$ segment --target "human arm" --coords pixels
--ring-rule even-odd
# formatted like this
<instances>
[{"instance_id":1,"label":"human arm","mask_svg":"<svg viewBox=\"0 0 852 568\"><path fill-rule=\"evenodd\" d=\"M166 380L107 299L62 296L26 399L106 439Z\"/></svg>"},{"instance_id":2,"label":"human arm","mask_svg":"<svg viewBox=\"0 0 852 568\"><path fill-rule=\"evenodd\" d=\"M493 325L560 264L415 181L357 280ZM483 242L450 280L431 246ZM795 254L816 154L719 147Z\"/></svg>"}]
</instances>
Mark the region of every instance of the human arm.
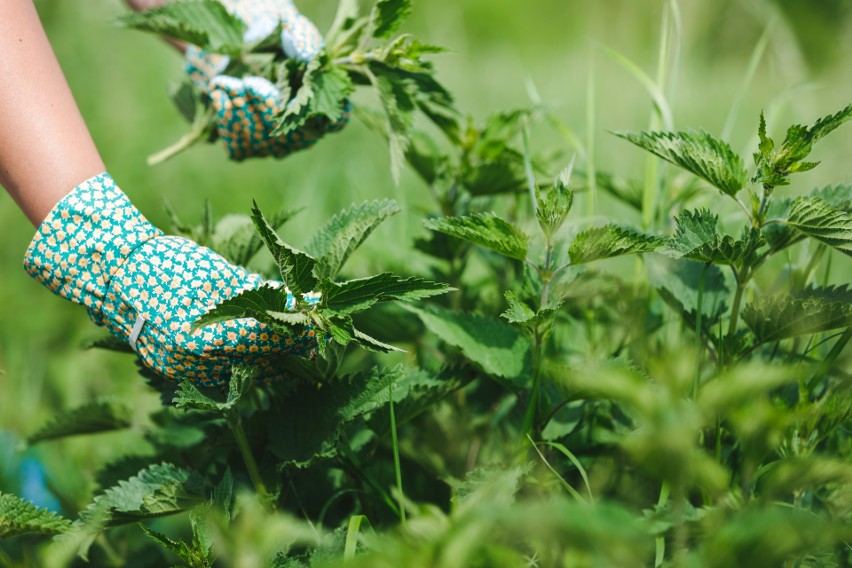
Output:
<instances>
[{"instance_id":1,"label":"human arm","mask_svg":"<svg viewBox=\"0 0 852 568\"><path fill-rule=\"evenodd\" d=\"M31 0L3 0L0 5L0 77L0 151L0 181L32 223L37 226L61 198L81 182L102 172L106 169L82 117L51 47Z\"/></svg>"}]
</instances>

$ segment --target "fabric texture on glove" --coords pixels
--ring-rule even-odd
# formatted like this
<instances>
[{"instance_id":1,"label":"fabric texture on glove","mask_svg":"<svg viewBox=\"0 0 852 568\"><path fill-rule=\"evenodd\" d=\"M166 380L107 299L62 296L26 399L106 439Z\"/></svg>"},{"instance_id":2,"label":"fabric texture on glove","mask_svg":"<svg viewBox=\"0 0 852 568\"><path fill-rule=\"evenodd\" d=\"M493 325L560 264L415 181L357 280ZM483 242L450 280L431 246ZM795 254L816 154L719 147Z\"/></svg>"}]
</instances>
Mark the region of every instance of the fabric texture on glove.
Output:
<instances>
[{"instance_id":1,"label":"fabric texture on glove","mask_svg":"<svg viewBox=\"0 0 852 568\"><path fill-rule=\"evenodd\" d=\"M85 306L91 319L117 337L129 343L147 366L172 379L184 377L199 384L214 385L227 380L233 363L247 363L259 366L261 380L283 379L282 372L274 367L274 355L282 353L305 354L315 345L313 329L298 338L282 337L251 317L208 325L192 333L191 324L215 305L244 291L265 285L279 287L281 283L264 281L262 277L232 264L215 252L182 237L168 236L148 222L121 191L107 172L83 182L57 203L39 227L25 254L24 267L30 275L58 295Z\"/></svg>"}]
</instances>

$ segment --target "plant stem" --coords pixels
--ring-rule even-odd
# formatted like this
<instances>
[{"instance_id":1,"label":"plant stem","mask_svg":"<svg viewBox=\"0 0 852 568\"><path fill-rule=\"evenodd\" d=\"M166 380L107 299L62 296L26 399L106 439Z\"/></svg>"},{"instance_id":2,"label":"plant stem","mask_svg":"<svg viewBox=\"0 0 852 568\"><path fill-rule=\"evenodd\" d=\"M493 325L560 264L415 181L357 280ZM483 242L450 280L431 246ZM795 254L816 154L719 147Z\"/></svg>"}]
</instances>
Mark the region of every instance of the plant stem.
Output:
<instances>
[{"instance_id":1,"label":"plant stem","mask_svg":"<svg viewBox=\"0 0 852 568\"><path fill-rule=\"evenodd\" d=\"M190 131L183 135L177 142L166 148L154 154L150 155L147 159L147 165L152 166L158 164L174 156L206 138L209 134L209 127L213 117L213 108L212 105L202 114L197 114Z\"/></svg>"},{"instance_id":2,"label":"plant stem","mask_svg":"<svg viewBox=\"0 0 852 568\"><path fill-rule=\"evenodd\" d=\"M850 326L837 341L829 353L821 363L814 375L807 383L808 392L812 392L823 378L828 374L832 366L846 346L852 338L852 326Z\"/></svg>"},{"instance_id":3,"label":"plant stem","mask_svg":"<svg viewBox=\"0 0 852 568\"><path fill-rule=\"evenodd\" d=\"M263 501L268 503L270 496L261 477L257 463L253 455L244 431L239 414L232 410L227 415L226 420L233 434L240 452L243 458L249 476L252 481L257 492L262 497Z\"/></svg>"},{"instance_id":4,"label":"plant stem","mask_svg":"<svg viewBox=\"0 0 852 568\"><path fill-rule=\"evenodd\" d=\"M706 275L707 271L711 264L707 263L701 274L699 281L695 330L696 340L696 365L692 393L692 400L696 399L701 374L702 334L702 324L704 292Z\"/></svg>"},{"instance_id":5,"label":"plant stem","mask_svg":"<svg viewBox=\"0 0 852 568\"><path fill-rule=\"evenodd\" d=\"M737 286L732 307L732 311L728 329L728 335L732 335L736 332L741 302L745 287L747 283L747 278L743 277L741 278L735 269L734 273L737 282Z\"/></svg>"},{"instance_id":6,"label":"plant stem","mask_svg":"<svg viewBox=\"0 0 852 568\"><path fill-rule=\"evenodd\" d=\"M406 518L400 461L400 457L395 417L394 403L393 398L393 380L389 385L390 428L391 429L393 452L395 476L398 494L400 521L405 525Z\"/></svg>"}]
</instances>

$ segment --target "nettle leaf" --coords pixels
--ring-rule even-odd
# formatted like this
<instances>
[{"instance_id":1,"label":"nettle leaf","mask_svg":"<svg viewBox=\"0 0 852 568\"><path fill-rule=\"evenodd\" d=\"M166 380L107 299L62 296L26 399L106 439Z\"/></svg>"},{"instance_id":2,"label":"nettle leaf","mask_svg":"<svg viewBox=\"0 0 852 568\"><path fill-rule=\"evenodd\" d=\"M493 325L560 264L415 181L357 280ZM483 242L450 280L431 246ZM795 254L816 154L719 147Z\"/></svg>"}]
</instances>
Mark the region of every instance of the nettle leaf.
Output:
<instances>
[{"instance_id":1,"label":"nettle leaf","mask_svg":"<svg viewBox=\"0 0 852 568\"><path fill-rule=\"evenodd\" d=\"M543 232L549 238L561 228L567 218L573 204L574 192L568 188L573 168L574 160L567 166L554 181L553 188L544 195L536 188L536 216Z\"/></svg>"},{"instance_id":2,"label":"nettle leaf","mask_svg":"<svg viewBox=\"0 0 852 568\"><path fill-rule=\"evenodd\" d=\"M412 9L412 4L411 0L378 0L374 6L371 15L371 20L373 31L373 37L378 38L387 38L395 33L406 19L410 16Z\"/></svg>"},{"instance_id":3,"label":"nettle leaf","mask_svg":"<svg viewBox=\"0 0 852 568\"><path fill-rule=\"evenodd\" d=\"M852 215L844 211L834 209L825 201L817 197L799 197L793 201L787 221L789 225L809 236L827 244L848 255L852 256Z\"/></svg>"},{"instance_id":4,"label":"nettle leaf","mask_svg":"<svg viewBox=\"0 0 852 568\"><path fill-rule=\"evenodd\" d=\"M252 317L263 323L275 325L279 323L281 319L271 314L276 314L288 311L292 304L285 289L266 284L258 288L246 290L219 304L193 323L193 329L197 329L214 323L241 318ZM279 325L275 330L279 330Z\"/></svg>"},{"instance_id":5,"label":"nettle leaf","mask_svg":"<svg viewBox=\"0 0 852 568\"><path fill-rule=\"evenodd\" d=\"M263 215L255 202L252 211L252 218L258 231L279 267L282 279L293 295L298 296L314 289L317 283L317 279L313 272L317 262L312 256L283 242ZM278 309L274 311L284 311Z\"/></svg>"},{"instance_id":6,"label":"nettle leaf","mask_svg":"<svg viewBox=\"0 0 852 568\"><path fill-rule=\"evenodd\" d=\"M263 241L252 220L248 215L240 214L234 214L223 217L216 225L211 236L210 247L233 263L245 267L249 262L260 250L263 246ZM276 231L302 210L281 210L268 218L269 225Z\"/></svg>"},{"instance_id":7,"label":"nettle leaf","mask_svg":"<svg viewBox=\"0 0 852 568\"><path fill-rule=\"evenodd\" d=\"M743 188L748 180L748 176L742 158L734 152L727 143L714 137L704 130L685 132L642 132L638 133L616 132L616 135L698 176L717 188L723 193L733 197Z\"/></svg>"},{"instance_id":8,"label":"nettle leaf","mask_svg":"<svg viewBox=\"0 0 852 568\"><path fill-rule=\"evenodd\" d=\"M185 565L190 567L203 566L209 566L210 562L208 556L207 551L190 545L183 540L176 541L171 539L166 535L152 529L140 523L140 527L144 534L156 543L178 556Z\"/></svg>"},{"instance_id":9,"label":"nettle leaf","mask_svg":"<svg viewBox=\"0 0 852 568\"><path fill-rule=\"evenodd\" d=\"M852 186L841 184L834 186L826 186L812 190L809 195L823 200L832 208L852 215ZM769 223L761 227L767 242L774 251L781 250L798 242L805 238L805 234L801 233L785 223ZM793 198L771 199L765 217L772 219L785 219L789 216L793 201Z\"/></svg>"},{"instance_id":10,"label":"nettle leaf","mask_svg":"<svg viewBox=\"0 0 852 568\"><path fill-rule=\"evenodd\" d=\"M805 162L804 160L811 152L815 143L852 118L852 104L837 113L820 118L810 127L796 124L789 127L784 142L776 149L773 141L766 136L766 124L762 113L759 128L759 151L753 155L757 171L751 181L770 187L789 184L789 176L793 173L807 171L814 168L820 162Z\"/></svg>"},{"instance_id":11,"label":"nettle leaf","mask_svg":"<svg viewBox=\"0 0 852 568\"><path fill-rule=\"evenodd\" d=\"M351 280L339 283L324 279L320 286L322 296L320 305L328 311L341 315L350 314L368 309L376 303L395 300L402 301L411 301L442 294L451 290L447 284L436 282L414 277L405 278L389 273L383 273L373 276Z\"/></svg>"},{"instance_id":12,"label":"nettle leaf","mask_svg":"<svg viewBox=\"0 0 852 568\"><path fill-rule=\"evenodd\" d=\"M341 269L348 258L383 221L401 210L394 200L376 200L352 206L338 213L327 222L314 234L309 243L305 246L306 250L318 260L315 272L319 278L334 278Z\"/></svg>"},{"instance_id":13,"label":"nettle leaf","mask_svg":"<svg viewBox=\"0 0 852 568\"><path fill-rule=\"evenodd\" d=\"M405 76L400 74L394 69L380 62L373 61L368 65L372 73L371 80L378 92L380 101L388 121L388 128L387 133L390 151L391 171L394 182L398 185L407 149L417 103L416 85Z\"/></svg>"},{"instance_id":14,"label":"nettle leaf","mask_svg":"<svg viewBox=\"0 0 852 568\"><path fill-rule=\"evenodd\" d=\"M730 235L719 235L716 231L718 216L703 208L695 211L684 211L674 219L677 226L674 236L668 241L667 250L672 256L688 258L700 262L730 265L739 268L753 260L759 248L765 244L765 239L758 229L747 227L742 230L741 240L736 240Z\"/></svg>"},{"instance_id":15,"label":"nettle leaf","mask_svg":"<svg viewBox=\"0 0 852 568\"><path fill-rule=\"evenodd\" d=\"M852 325L852 292L845 286L840 287L808 288L797 293L759 297L756 301L746 305L742 313L742 318L762 343L846 327Z\"/></svg>"},{"instance_id":16,"label":"nettle leaf","mask_svg":"<svg viewBox=\"0 0 852 568\"><path fill-rule=\"evenodd\" d=\"M632 229L613 225L608 225L603 227L596 227L584 230L577 235L570 246L568 254L573 265L580 264L602 259L632 254L641 254L655 251L665 242L663 238L640 233Z\"/></svg>"},{"instance_id":17,"label":"nettle leaf","mask_svg":"<svg viewBox=\"0 0 852 568\"><path fill-rule=\"evenodd\" d=\"M218 0L178 0L141 12L128 13L119 18L118 22L125 27L150 32L195 45L207 51L229 55L237 55L241 53L246 25L241 19L229 13Z\"/></svg>"},{"instance_id":18,"label":"nettle leaf","mask_svg":"<svg viewBox=\"0 0 852 568\"><path fill-rule=\"evenodd\" d=\"M519 295L513 291L509 290L504 295L507 301L508 307L500 316L513 324L520 324L532 328L548 321L552 322L557 310L561 307L561 301L552 305L543 307L537 311L533 310L527 303L523 301Z\"/></svg>"},{"instance_id":19,"label":"nettle leaf","mask_svg":"<svg viewBox=\"0 0 852 568\"><path fill-rule=\"evenodd\" d=\"M270 413L269 432L269 449L285 466L306 467L320 460L337 455L337 441L344 426L368 413L381 409L388 401L388 387L392 382L397 383L404 380L407 372L400 366L392 369L375 368L370 371L342 377L337 377L321 384L305 384L285 399L276 400L274 411Z\"/></svg>"},{"instance_id":20,"label":"nettle leaf","mask_svg":"<svg viewBox=\"0 0 852 568\"><path fill-rule=\"evenodd\" d=\"M346 70L331 63L324 54L308 62L301 77L301 83L293 98L282 109L276 118L277 122L272 134L278 136L290 133L304 126L307 121L313 117L323 117L327 120L336 121L342 116L346 100L355 88ZM292 69L285 64L284 70Z\"/></svg>"},{"instance_id":21,"label":"nettle leaf","mask_svg":"<svg viewBox=\"0 0 852 568\"><path fill-rule=\"evenodd\" d=\"M662 299L679 313L690 327L694 329L696 317L699 312L698 301L703 278L703 291L701 298L702 327L708 329L719 320L728 307L726 303L730 292L721 269L715 265L709 265L682 258L676 260L660 255L656 255L646 259L649 280L659 293Z\"/></svg>"},{"instance_id":22,"label":"nettle leaf","mask_svg":"<svg viewBox=\"0 0 852 568\"><path fill-rule=\"evenodd\" d=\"M442 340L460 349L465 356L491 375L502 378L513 379L522 385L531 368L531 347L529 339L514 327L495 318L474 314L450 311L436 306L421 307L403 306L409 311L418 316L425 326Z\"/></svg>"},{"instance_id":23,"label":"nettle leaf","mask_svg":"<svg viewBox=\"0 0 852 568\"><path fill-rule=\"evenodd\" d=\"M86 404L80 407L59 414L26 440L31 445L42 441L59 439L72 436L119 430L129 428L131 424L132 409L123 402L110 399L101 399Z\"/></svg>"},{"instance_id":24,"label":"nettle leaf","mask_svg":"<svg viewBox=\"0 0 852 568\"><path fill-rule=\"evenodd\" d=\"M518 260L525 260L527 251L529 237L519 228L492 213L475 213L461 217L449 217L426 220L424 224L428 228L488 248L505 256Z\"/></svg>"},{"instance_id":25,"label":"nettle leaf","mask_svg":"<svg viewBox=\"0 0 852 568\"><path fill-rule=\"evenodd\" d=\"M71 526L71 521L45 509L40 509L31 503L11 494L0 492L0 540L28 534L54 535L66 532Z\"/></svg>"},{"instance_id":26,"label":"nettle leaf","mask_svg":"<svg viewBox=\"0 0 852 568\"><path fill-rule=\"evenodd\" d=\"M74 523L75 527L99 528L164 516L180 512L200 501L203 481L198 473L166 463L149 466L130 478L96 496L91 504L80 515L80 519Z\"/></svg>"}]
</instances>

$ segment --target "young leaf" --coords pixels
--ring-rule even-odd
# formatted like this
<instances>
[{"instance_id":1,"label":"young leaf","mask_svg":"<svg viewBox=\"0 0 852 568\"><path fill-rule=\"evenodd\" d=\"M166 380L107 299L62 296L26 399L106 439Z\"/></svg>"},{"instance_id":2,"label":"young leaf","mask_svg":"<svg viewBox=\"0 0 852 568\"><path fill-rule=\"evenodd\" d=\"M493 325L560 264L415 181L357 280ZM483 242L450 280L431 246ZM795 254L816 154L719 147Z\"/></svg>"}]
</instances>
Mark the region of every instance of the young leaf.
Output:
<instances>
[{"instance_id":1,"label":"young leaf","mask_svg":"<svg viewBox=\"0 0 852 568\"><path fill-rule=\"evenodd\" d=\"M371 15L371 22L373 30L373 37L378 38L387 38L394 34L411 13L412 9L412 5L411 0L378 0L374 6Z\"/></svg>"},{"instance_id":2,"label":"young leaf","mask_svg":"<svg viewBox=\"0 0 852 568\"><path fill-rule=\"evenodd\" d=\"M193 329L197 329L214 323L241 318L252 317L263 323L275 326L280 322L280 318L272 314L287 312L292 305L292 301L285 289L266 284L258 288L244 291L216 306L193 323Z\"/></svg>"},{"instance_id":3,"label":"young leaf","mask_svg":"<svg viewBox=\"0 0 852 568\"><path fill-rule=\"evenodd\" d=\"M48 423L27 439L29 444L34 444L42 441L58 439L71 436L119 430L130 427L132 411L130 407L120 401L108 399L101 399L86 404L73 410L62 413L56 416Z\"/></svg>"},{"instance_id":4,"label":"young leaf","mask_svg":"<svg viewBox=\"0 0 852 568\"><path fill-rule=\"evenodd\" d=\"M448 285L415 277L403 278L390 273L382 273L377 275L338 283L325 279L321 283L322 298L320 305L336 315L346 315L365 310L377 303L395 300L400 301L411 301L441 294L451 291Z\"/></svg>"},{"instance_id":5,"label":"young leaf","mask_svg":"<svg viewBox=\"0 0 852 568\"><path fill-rule=\"evenodd\" d=\"M544 197L537 189L536 210L536 216L543 232L549 238L559 230L567 218L573 203L574 192L568 188L574 163L573 157L571 163L556 179L551 190Z\"/></svg>"},{"instance_id":6,"label":"young leaf","mask_svg":"<svg viewBox=\"0 0 852 568\"><path fill-rule=\"evenodd\" d=\"M207 551L191 546L182 540L176 541L171 539L164 534L154 530L140 523L139 526L146 536L164 548L177 555L184 564L190 568L198 568L210 566Z\"/></svg>"},{"instance_id":7,"label":"young leaf","mask_svg":"<svg viewBox=\"0 0 852 568\"><path fill-rule=\"evenodd\" d=\"M252 211L252 218L263 240L271 252L280 270L284 282L292 294L297 296L310 291L317 285L317 279L313 272L316 265L316 260L308 254L292 247L282 241L261 212L255 202ZM278 309L274 311L284 311Z\"/></svg>"},{"instance_id":8,"label":"young leaf","mask_svg":"<svg viewBox=\"0 0 852 568\"><path fill-rule=\"evenodd\" d=\"M63 533L72 526L70 521L52 512L40 508L11 494L0 492L0 540L27 534L53 535Z\"/></svg>"},{"instance_id":9,"label":"young leaf","mask_svg":"<svg viewBox=\"0 0 852 568\"><path fill-rule=\"evenodd\" d=\"M834 209L825 201L817 197L798 197L793 201L787 221L788 224L805 234L829 245L852 257L852 215L846 212Z\"/></svg>"},{"instance_id":10,"label":"young leaf","mask_svg":"<svg viewBox=\"0 0 852 568\"><path fill-rule=\"evenodd\" d=\"M404 306L407 310L418 316L425 326L442 340L460 349L465 356L488 373L497 377L517 380L520 386L528 375L531 364L531 348L529 340L515 328L495 318L467 313L454 312L433 306L424 307Z\"/></svg>"},{"instance_id":11,"label":"young leaf","mask_svg":"<svg viewBox=\"0 0 852 568\"><path fill-rule=\"evenodd\" d=\"M221 3L216 0L178 0L141 12L133 12L120 17L118 22L125 27L167 36L173 39L190 43L210 52L236 56L241 53L246 25L241 19L229 13Z\"/></svg>"},{"instance_id":12,"label":"young leaf","mask_svg":"<svg viewBox=\"0 0 852 568\"><path fill-rule=\"evenodd\" d=\"M795 294L786 294L760 297L754 302L746 305L741 316L762 343L768 342L845 327L852 325L852 291L844 287L809 288Z\"/></svg>"},{"instance_id":13,"label":"young leaf","mask_svg":"<svg viewBox=\"0 0 852 568\"><path fill-rule=\"evenodd\" d=\"M569 249L569 256L573 265L585 263L601 259L631 254L641 254L654 251L665 243L663 238L643 234L628 228L611 225L592 228L583 231L576 236Z\"/></svg>"},{"instance_id":14,"label":"young leaf","mask_svg":"<svg viewBox=\"0 0 852 568\"><path fill-rule=\"evenodd\" d=\"M475 213L464 217L449 217L425 220L425 226L430 229L436 231L486 247L510 258L525 261L529 237L519 228L492 213Z\"/></svg>"},{"instance_id":15,"label":"young leaf","mask_svg":"<svg viewBox=\"0 0 852 568\"><path fill-rule=\"evenodd\" d=\"M749 180L742 160L727 143L702 130L697 132L643 132L637 133L617 132L616 135L698 176L717 188L723 193L733 197Z\"/></svg>"},{"instance_id":16,"label":"young leaf","mask_svg":"<svg viewBox=\"0 0 852 568\"><path fill-rule=\"evenodd\" d=\"M377 200L352 206L337 214L320 228L305 247L309 254L318 259L316 274L319 278L334 278L343 266L350 255L358 248L377 226L385 220L401 210L393 200Z\"/></svg>"}]
</instances>

